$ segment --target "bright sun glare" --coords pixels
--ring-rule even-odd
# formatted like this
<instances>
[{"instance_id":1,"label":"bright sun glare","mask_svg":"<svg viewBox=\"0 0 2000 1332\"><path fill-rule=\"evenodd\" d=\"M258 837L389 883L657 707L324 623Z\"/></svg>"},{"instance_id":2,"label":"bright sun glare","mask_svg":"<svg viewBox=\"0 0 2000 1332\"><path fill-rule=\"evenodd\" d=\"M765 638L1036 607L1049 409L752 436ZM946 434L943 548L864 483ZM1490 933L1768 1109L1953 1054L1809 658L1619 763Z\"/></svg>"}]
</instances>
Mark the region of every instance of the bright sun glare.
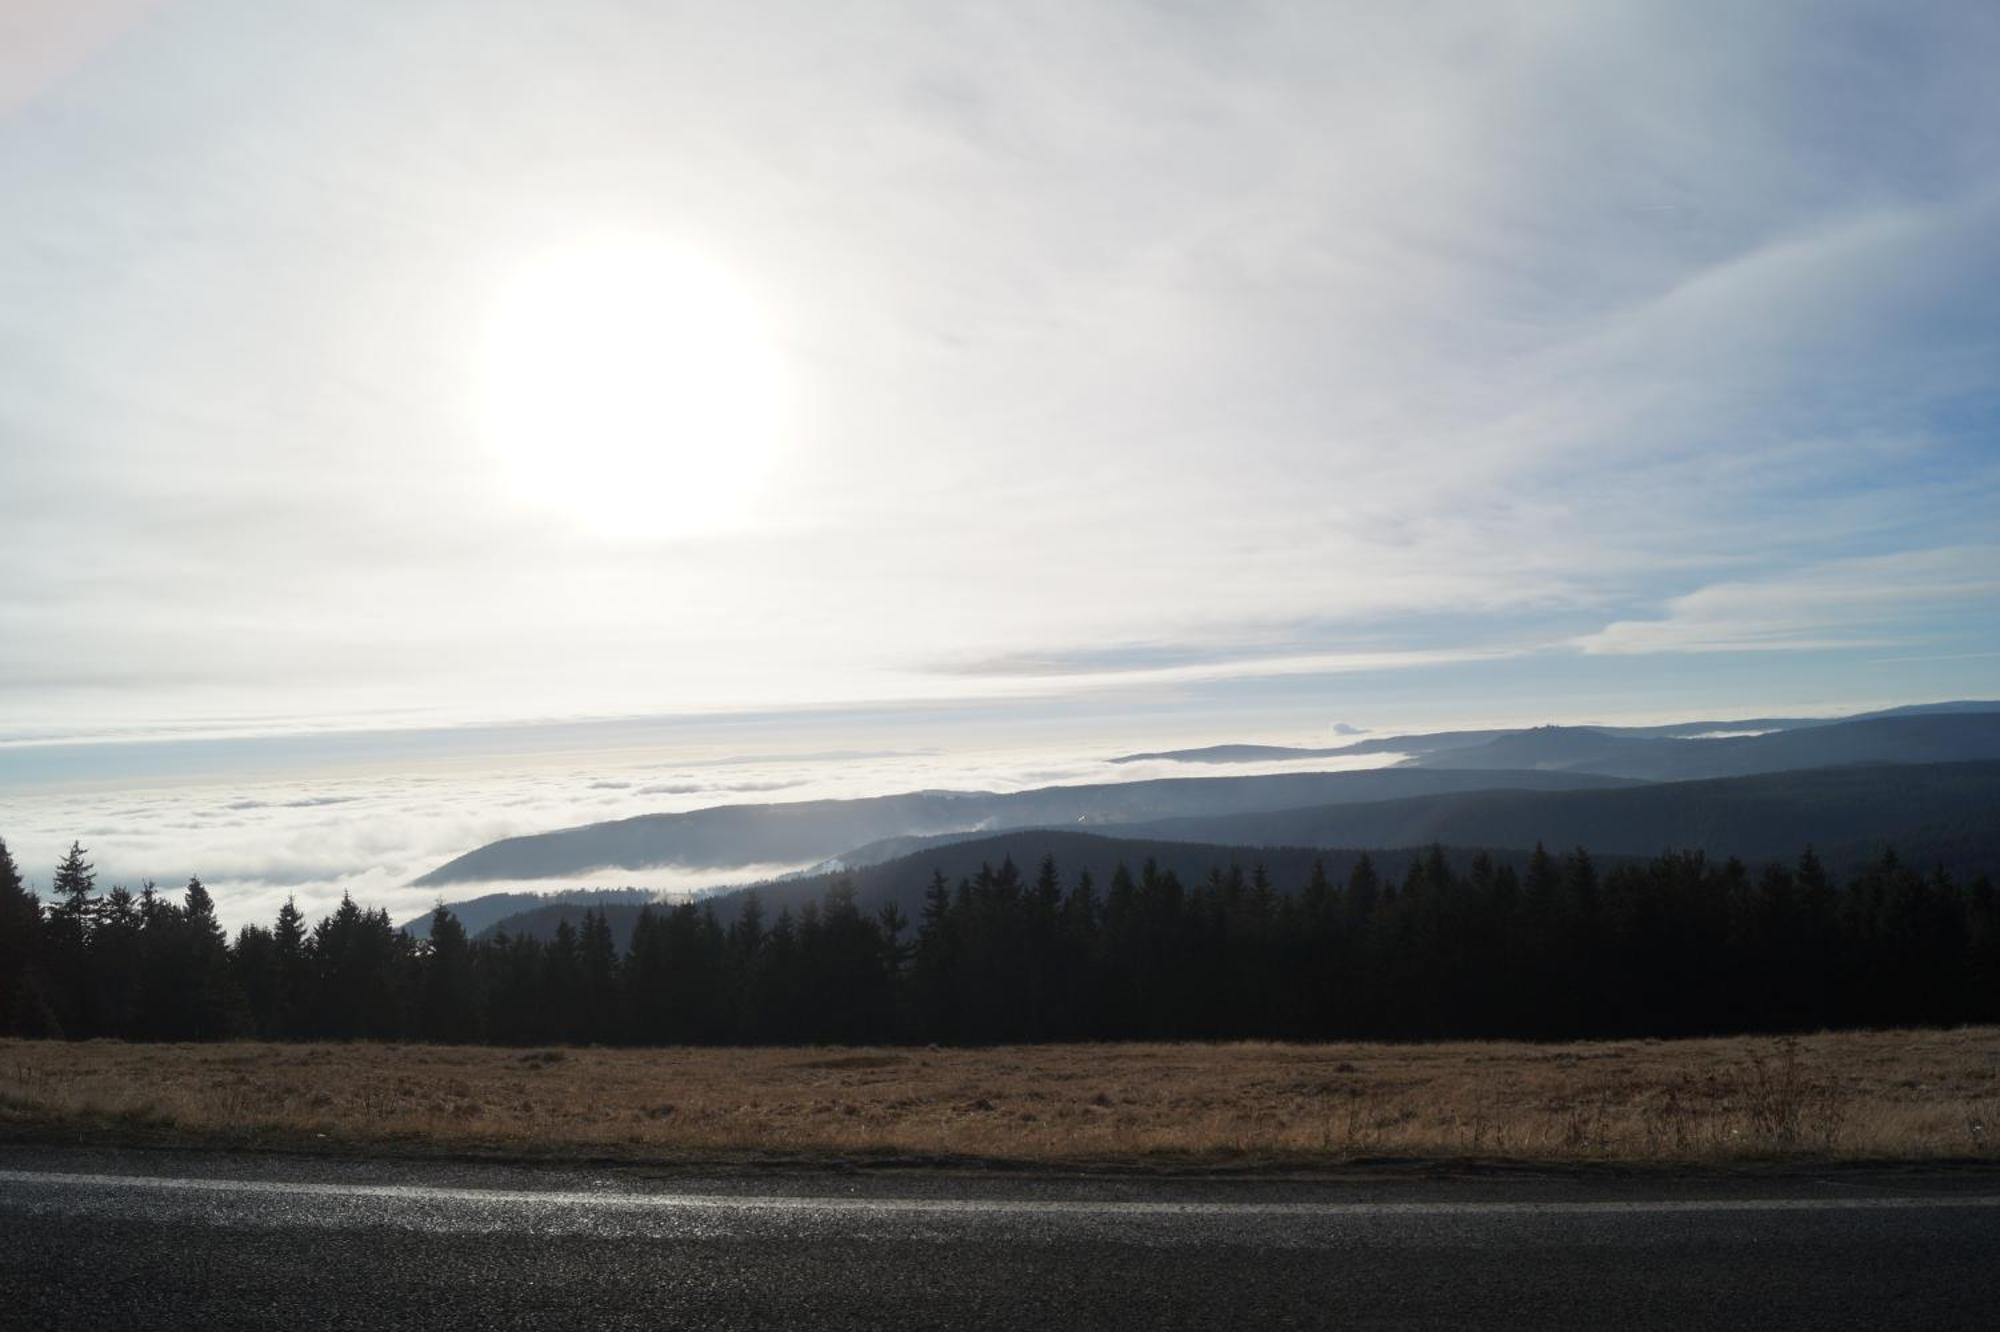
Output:
<instances>
[{"instance_id":1,"label":"bright sun glare","mask_svg":"<svg viewBox=\"0 0 2000 1332\"><path fill-rule=\"evenodd\" d=\"M551 508L594 530L629 537L676 537L741 525L775 450L779 425L780 365L758 308L726 271L657 241L618 239L575 244L547 253L522 269L501 293L486 342L480 399L486 435L500 453L513 491L523 502Z\"/></svg>"}]
</instances>

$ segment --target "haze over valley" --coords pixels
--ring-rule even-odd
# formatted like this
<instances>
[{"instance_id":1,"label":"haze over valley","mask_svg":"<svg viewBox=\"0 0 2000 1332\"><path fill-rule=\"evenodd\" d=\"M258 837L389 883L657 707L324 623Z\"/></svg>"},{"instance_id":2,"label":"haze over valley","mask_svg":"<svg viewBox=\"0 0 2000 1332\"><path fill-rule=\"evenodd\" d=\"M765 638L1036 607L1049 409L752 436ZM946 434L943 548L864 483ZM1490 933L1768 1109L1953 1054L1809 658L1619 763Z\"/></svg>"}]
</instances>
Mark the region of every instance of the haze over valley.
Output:
<instances>
[{"instance_id":1,"label":"haze over valley","mask_svg":"<svg viewBox=\"0 0 2000 1332\"><path fill-rule=\"evenodd\" d=\"M919 851L928 837L1041 827L1221 846L1396 848L1430 844L1526 848L1538 840L1633 854L1697 845L1721 855L1788 857L1807 841L1827 847L1884 838L1970 866L1988 864L1978 846L1950 842L1935 825L1964 820L1992 790L1976 761L2000 761L2000 704L1895 709L1888 717L1760 717L1603 728L1537 727L1341 736L1336 746L1119 751L1115 734L1094 754L847 750L729 755L708 748L679 763L627 748L581 754L571 733L554 753L522 752L536 736L512 736L513 755L443 763L407 739L399 771L382 771L380 758L325 760L322 773L219 785L211 776L123 785L105 772L54 793L10 794L9 846L35 883L74 838L88 845L108 882L175 881L201 873L229 924L264 921L289 896L314 917L348 894L416 923L436 899L618 887L673 899L838 864L857 865ZM1921 775L1907 779L1865 766L1894 763Z\"/></svg>"}]
</instances>

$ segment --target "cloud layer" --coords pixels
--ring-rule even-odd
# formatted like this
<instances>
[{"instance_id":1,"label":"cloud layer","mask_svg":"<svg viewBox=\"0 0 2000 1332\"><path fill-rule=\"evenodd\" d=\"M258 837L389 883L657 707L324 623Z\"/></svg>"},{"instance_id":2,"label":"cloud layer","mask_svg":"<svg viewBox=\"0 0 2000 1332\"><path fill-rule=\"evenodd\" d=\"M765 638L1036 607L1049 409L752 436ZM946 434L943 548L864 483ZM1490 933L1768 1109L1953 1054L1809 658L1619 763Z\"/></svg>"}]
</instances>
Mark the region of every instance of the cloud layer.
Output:
<instances>
[{"instance_id":1,"label":"cloud layer","mask_svg":"<svg viewBox=\"0 0 2000 1332\"><path fill-rule=\"evenodd\" d=\"M1239 714L1361 696L1444 709L1473 694L1627 712L1687 686L1641 658L1706 654L1709 681L1774 703L1988 692L2000 598L1979 573L2000 488L2000 246L2000 14L1989 5L1481 4L663 6L370 0L303 11L227 1L119 9L41 37L0 88L0 736L307 729L1122 693L1135 707L1172 690ZM617 540L511 500L475 398L492 304L527 257L608 228L656 233L735 273L778 333L791 422L775 477L743 530L682 541Z\"/></svg>"},{"instance_id":2,"label":"cloud layer","mask_svg":"<svg viewBox=\"0 0 2000 1332\"><path fill-rule=\"evenodd\" d=\"M240 783L206 781L94 786L7 798L5 835L10 852L33 887L45 893L52 868L73 839L88 847L102 888L153 881L176 893L192 873L209 885L225 924L266 923L289 896L315 921L346 893L405 921L431 906L436 890L409 887L410 880L465 851L503 837L644 814L724 804L861 796L939 787L1004 790L1090 781L1131 781L1157 776L1214 776L1217 768L1163 763L1113 765L1105 757L1018 753L786 755L710 763L634 762L632 754L571 754L493 767L421 765ZM609 871L601 882L504 882L510 892L584 886L636 886L674 894L769 877L801 866L755 863L714 871ZM1230 771L1259 772L1326 768L1324 762L1237 765ZM477 896L479 885L454 885L451 898ZM1374 766L1395 756L1368 756L1354 766Z\"/></svg>"}]
</instances>

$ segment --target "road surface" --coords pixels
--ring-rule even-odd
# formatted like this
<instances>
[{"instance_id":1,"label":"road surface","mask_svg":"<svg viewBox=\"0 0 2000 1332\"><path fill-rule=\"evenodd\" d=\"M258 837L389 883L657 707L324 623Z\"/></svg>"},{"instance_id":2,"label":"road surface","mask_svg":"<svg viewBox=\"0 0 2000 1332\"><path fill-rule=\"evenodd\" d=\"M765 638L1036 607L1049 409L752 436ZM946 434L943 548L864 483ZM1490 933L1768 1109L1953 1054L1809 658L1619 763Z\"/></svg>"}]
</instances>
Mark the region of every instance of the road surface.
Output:
<instances>
[{"instance_id":1,"label":"road surface","mask_svg":"<svg viewBox=\"0 0 2000 1332\"><path fill-rule=\"evenodd\" d=\"M2000 1173L1831 1171L1817 1177L1685 1177L1506 1173L1433 1179L1388 1172L1305 1180L744 1172L712 1175L0 1147L0 1327L61 1328L711 1328L939 1326L1366 1327L1992 1327L2000 1306Z\"/></svg>"}]
</instances>

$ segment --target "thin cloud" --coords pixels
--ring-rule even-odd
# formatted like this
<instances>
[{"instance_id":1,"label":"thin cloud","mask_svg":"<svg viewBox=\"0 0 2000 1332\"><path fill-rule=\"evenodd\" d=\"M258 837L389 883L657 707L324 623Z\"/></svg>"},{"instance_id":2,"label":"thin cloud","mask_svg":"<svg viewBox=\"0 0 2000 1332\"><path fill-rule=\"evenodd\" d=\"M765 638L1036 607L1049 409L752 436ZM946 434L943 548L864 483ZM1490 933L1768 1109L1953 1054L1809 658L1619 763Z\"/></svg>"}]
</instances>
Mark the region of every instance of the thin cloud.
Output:
<instances>
[{"instance_id":1,"label":"thin cloud","mask_svg":"<svg viewBox=\"0 0 2000 1332\"><path fill-rule=\"evenodd\" d=\"M1575 642L1586 653L1607 655L1848 649L1908 641L1933 616L1946 612L1989 619L2000 606L2000 547L1950 548L1837 561L1771 578L1717 583L1669 600L1659 618L1617 621Z\"/></svg>"},{"instance_id":2,"label":"thin cloud","mask_svg":"<svg viewBox=\"0 0 2000 1332\"><path fill-rule=\"evenodd\" d=\"M0 736L218 734L574 716L893 705L1368 670L1349 632L1401 615L1455 619L1456 630L1361 648L1479 656L1493 621L1589 612L1606 633L1689 588L1865 553L1972 541L2000 488L1989 434L2000 349L1991 303L2000 25L1976 7L1902 14L1889 27L1781 2L1719 16L1702 6L1497 4L1433 14L1286 3L1220 14L1175 7L892 6L869 22L797 4L781 18L578 2L559 44L453 0L413 28L382 0L279 21L256 5L169 6L15 108L0 150L0 286L37 295L0 310ZM620 545L509 508L465 402L484 311L522 256L594 227L663 225L754 288L781 334L805 411L751 533L678 546ZM1241 626L1314 619L1333 633L1245 643ZM243 105L258 106L259 153L229 152ZM589 163L551 164L549 136L594 144ZM328 182L355 207L328 224ZM94 539L67 540L87 503Z\"/></svg>"}]
</instances>

